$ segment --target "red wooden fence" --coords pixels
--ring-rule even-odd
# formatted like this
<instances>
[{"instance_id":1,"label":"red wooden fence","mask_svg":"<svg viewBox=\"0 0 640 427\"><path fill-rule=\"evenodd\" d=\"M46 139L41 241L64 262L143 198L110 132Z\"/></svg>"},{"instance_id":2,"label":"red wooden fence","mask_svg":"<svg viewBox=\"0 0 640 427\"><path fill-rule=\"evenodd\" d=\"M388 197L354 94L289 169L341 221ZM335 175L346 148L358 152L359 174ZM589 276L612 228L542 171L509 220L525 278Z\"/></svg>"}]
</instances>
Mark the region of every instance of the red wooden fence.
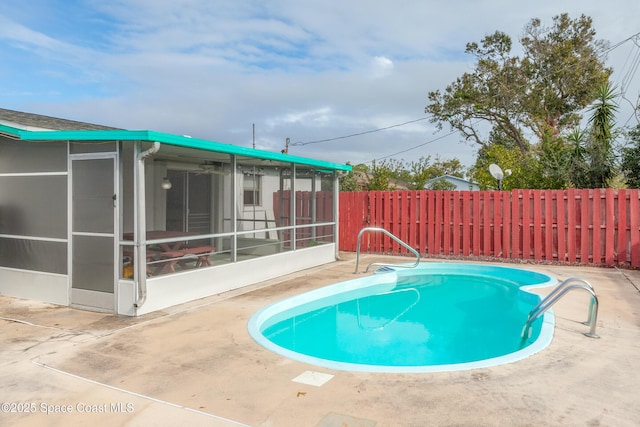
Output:
<instances>
[{"instance_id":1,"label":"red wooden fence","mask_svg":"<svg viewBox=\"0 0 640 427\"><path fill-rule=\"evenodd\" d=\"M295 198L296 226L326 222L329 223L333 222L334 210L333 192L329 191L296 191ZM333 241L333 225L326 226L298 227L296 234L296 247L304 247L315 244L316 239L323 241ZM274 215L277 227L287 227L292 225L290 216L291 210L291 190L280 192L273 192L273 199ZM292 234L290 228L282 231L281 238L286 248L290 246Z\"/></svg>"},{"instance_id":2,"label":"red wooden fence","mask_svg":"<svg viewBox=\"0 0 640 427\"><path fill-rule=\"evenodd\" d=\"M514 260L555 262L640 268L640 195L637 189L570 189L564 190L462 191L438 191L434 190L373 192L340 192L339 243L341 250L356 251L358 232L364 227L382 227L407 243L425 256L457 257L485 257ZM406 254L407 250L389 238L379 233L369 233L362 237L361 250L375 253Z\"/></svg>"}]
</instances>

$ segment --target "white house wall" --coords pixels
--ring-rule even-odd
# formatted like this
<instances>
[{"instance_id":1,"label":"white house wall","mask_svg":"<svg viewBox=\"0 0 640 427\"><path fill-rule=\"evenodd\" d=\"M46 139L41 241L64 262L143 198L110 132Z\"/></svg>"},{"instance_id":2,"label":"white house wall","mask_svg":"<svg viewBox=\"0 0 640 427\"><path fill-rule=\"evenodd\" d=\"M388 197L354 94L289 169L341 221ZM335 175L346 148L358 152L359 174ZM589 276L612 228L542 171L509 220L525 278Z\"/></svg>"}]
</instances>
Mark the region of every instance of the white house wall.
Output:
<instances>
[{"instance_id":1,"label":"white house wall","mask_svg":"<svg viewBox=\"0 0 640 427\"><path fill-rule=\"evenodd\" d=\"M69 290L68 275L63 275L23 270L0 268L0 295L8 295L12 297L26 299L41 301L54 304L63 305L69 305Z\"/></svg>"}]
</instances>

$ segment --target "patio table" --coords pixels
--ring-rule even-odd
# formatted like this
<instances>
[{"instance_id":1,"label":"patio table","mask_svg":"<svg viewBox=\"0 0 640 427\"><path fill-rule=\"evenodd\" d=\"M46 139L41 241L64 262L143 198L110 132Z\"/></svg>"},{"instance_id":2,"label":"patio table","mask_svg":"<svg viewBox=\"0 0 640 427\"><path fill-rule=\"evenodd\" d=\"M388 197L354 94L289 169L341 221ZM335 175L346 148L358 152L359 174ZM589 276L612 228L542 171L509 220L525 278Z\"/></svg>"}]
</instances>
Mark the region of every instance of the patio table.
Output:
<instances>
[{"instance_id":1,"label":"patio table","mask_svg":"<svg viewBox=\"0 0 640 427\"><path fill-rule=\"evenodd\" d=\"M184 269L188 268L184 258L188 255L195 256L196 260L195 267L202 267L211 265L207 255L216 249L212 246L205 246L189 247L188 242L183 240L176 240L178 241L155 243L150 244L160 250L154 251L147 250L147 262L151 262L156 265L153 271L153 275L157 275L166 269L169 272L175 272L175 264L179 265ZM158 230L150 230L146 232L146 238L148 242L150 241L175 238L197 236L199 233L178 231ZM130 232L122 234L125 240L133 240L134 233ZM146 270L149 272L149 265Z\"/></svg>"}]
</instances>

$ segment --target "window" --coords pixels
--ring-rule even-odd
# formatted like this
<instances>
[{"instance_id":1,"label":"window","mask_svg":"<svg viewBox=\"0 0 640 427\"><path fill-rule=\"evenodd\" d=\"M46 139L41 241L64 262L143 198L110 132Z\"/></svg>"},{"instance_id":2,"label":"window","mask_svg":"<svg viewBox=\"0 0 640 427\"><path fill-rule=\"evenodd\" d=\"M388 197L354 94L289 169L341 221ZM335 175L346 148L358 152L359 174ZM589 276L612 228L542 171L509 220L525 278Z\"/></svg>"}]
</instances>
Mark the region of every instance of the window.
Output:
<instances>
[{"instance_id":1,"label":"window","mask_svg":"<svg viewBox=\"0 0 640 427\"><path fill-rule=\"evenodd\" d=\"M243 189L244 193L244 206L257 206L261 205L261 176L253 173L249 173L244 175Z\"/></svg>"}]
</instances>

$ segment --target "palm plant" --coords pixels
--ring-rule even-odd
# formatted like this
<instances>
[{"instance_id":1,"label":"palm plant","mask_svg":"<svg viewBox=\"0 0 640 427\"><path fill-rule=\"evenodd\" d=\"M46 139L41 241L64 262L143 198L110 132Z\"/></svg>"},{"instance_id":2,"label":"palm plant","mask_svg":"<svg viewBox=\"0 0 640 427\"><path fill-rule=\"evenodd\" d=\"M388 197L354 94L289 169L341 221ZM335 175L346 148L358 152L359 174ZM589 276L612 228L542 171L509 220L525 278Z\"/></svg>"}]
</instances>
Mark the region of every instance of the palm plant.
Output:
<instances>
[{"instance_id":1,"label":"palm plant","mask_svg":"<svg viewBox=\"0 0 640 427\"><path fill-rule=\"evenodd\" d=\"M596 100L589 111L592 113L589 119L590 131L589 143L587 147L587 152L590 159L589 178L591 188L602 188L607 187L609 182L613 177L615 173L615 156L613 143L617 136L617 132L615 128L615 115L618 109L615 99L617 95L613 86L608 82L598 88Z\"/></svg>"}]
</instances>

